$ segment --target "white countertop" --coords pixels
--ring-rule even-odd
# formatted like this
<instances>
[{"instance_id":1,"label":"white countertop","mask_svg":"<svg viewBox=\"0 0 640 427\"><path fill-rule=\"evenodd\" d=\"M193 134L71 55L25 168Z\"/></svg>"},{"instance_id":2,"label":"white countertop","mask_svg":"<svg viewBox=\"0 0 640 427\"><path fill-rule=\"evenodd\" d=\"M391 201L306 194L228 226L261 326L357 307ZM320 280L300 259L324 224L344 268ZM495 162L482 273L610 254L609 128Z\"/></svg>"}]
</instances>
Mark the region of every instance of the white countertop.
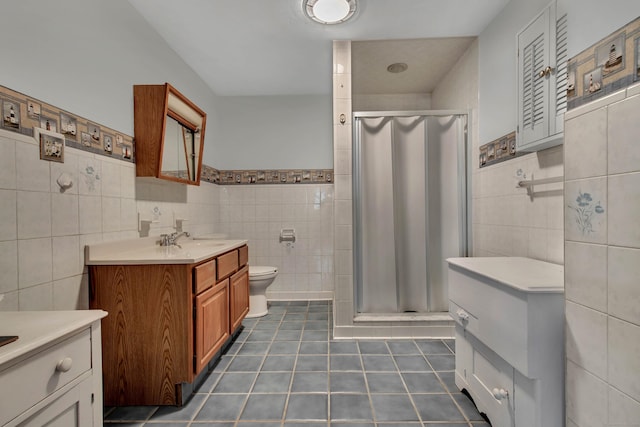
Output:
<instances>
[{"instance_id":1,"label":"white countertop","mask_svg":"<svg viewBox=\"0 0 640 427\"><path fill-rule=\"evenodd\" d=\"M157 237L143 238L108 242L85 246L85 264L90 265L132 265L155 264L192 264L211 258L247 244L247 240L192 239L183 237L176 242L181 246L159 246Z\"/></svg>"},{"instance_id":2,"label":"white countertop","mask_svg":"<svg viewBox=\"0 0 640 427\"><path fill-rule=\"evenodd\" d=\"M72 311L36 311L0 312L0 336L18 336L17 340L0 347L0 366L5 363L62 337L86 327L93 322L106 316L107 312L100 310L74 310Z\"/></svg>"},{"instance_id":3,"label":"white countertop","mask_svg":"<svg viewBox=\"0 0 640 427\"><path fill-rule=\"evenodd\" d=\"M456 266L493 280L506 286L525 292L533 293L537 292L558 293L564 293L564 266L522 257L467 257L465 258L448 258L447 262L451 265Z\"/></svg>"}]
</instances>

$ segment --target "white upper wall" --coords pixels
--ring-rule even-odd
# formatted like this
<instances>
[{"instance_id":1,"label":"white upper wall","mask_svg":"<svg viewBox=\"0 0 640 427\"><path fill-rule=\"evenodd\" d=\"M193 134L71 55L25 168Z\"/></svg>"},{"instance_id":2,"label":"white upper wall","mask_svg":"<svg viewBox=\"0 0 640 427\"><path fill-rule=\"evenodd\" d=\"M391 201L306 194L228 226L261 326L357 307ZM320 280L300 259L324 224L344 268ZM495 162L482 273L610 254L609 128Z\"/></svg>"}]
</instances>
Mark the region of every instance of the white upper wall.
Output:
<instances>
[{"instance_id":1,"label":"white upper wall","mask_svg":"<svg viewBox=\"0 0 640 427\"><path fill-rule=\"evenodd\" d=\"M517 121L516 54L516 33L527 24L545 7L549 4L549 0L512 0L479 36L479 83L480 145L488 142L515 130ZM593 0L558 0L558 8L568 14L568 31L569 57L574 56L640 15L640 0L612 0L605 2Z\"/></svg>"},{"instance_id":2,"label":"white upper wall","mask_svg":"<svg viewBox=\"0 0 640 427\"><path fill-rule=\"evenodd\" d=\"M329 95L296 95L288 96L218 97L218 108L219 124L214 162L209 164L220 165L225 169L333 169L333 143L331 115L332 109L332 101Z\"/></svg>"},{"instance_id":3,"label":"white upper wall","mask_svg":"<svg viewBox=\"0 0 640 427\"><path fill-rule=\"evenodd\" d=\"M0 68L0 84L133 136L133 84L161 84L169 82L208 113L208 126L215 126L215 95L146 22L138 12L125 0L59 0L54 2L48 1L23 1L3 2L0 23L4 39L0 46L0 56L4 65Z\"/></svg>"}]
</instances>

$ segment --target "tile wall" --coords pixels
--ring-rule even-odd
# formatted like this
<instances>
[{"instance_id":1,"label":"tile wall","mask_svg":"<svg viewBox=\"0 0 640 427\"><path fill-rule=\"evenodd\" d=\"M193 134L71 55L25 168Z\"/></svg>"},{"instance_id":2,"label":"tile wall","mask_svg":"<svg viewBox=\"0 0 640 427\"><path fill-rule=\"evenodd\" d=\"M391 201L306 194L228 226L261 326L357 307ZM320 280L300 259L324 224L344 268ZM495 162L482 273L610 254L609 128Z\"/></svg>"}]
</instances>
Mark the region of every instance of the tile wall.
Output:
<instances>
[{"instance_id":1,"label":"tile wall","mask_svg":"<svg viewBox=\"0 0 640 427\"><path fill-rule=\"evenodd\" d=\"M567 425L583 427L610 425L637 425L640 418L640 307L639 300L640 252L640 145L637 138L640 133L640 84L569 111L565 117L565 243L566 353L566 405Z\"/></svg>"},{"instance_id":2,"label":"tile wall","mask_svg":"<svg viewBox=\"0 0 640 427\"><path fill-rule=\"evenodd\" d=\"M199 187L171 184L136 182L134 164L66 147L64 164L40 160L38 146L32 137L0 130L0 242L0 310L28 310L81 309L87 307L88 276L84 261L84 245L103 241L138 237L138 211L142 217L158 221L151 224L150 235L173 231L174 212L189 220L187 228L202 233L215 231L216 216L218 195L216 185L204 183ZM73 182L72 187L62 193L56 181L62 174L67 174Z\"/></svg>"},{"instance_id":3,"label":"tile wall","mask_svg":"<svg viewBox=\"0 0 640 427\"><path fill-rule=\"evenodd\" d=\"M265 265L278 267L279 271L275 281L267 290L268 299L332 299L334 288L334 220L334 192L332 184L284 184L282 185L262 185L248 186L244 185L220 186L218 231L225 234L230 238L240 238L249 240L249 265ZM280 243L279 238L282 229L295 228L296 241L292 244Z\"/></svg>"}]
</instances>

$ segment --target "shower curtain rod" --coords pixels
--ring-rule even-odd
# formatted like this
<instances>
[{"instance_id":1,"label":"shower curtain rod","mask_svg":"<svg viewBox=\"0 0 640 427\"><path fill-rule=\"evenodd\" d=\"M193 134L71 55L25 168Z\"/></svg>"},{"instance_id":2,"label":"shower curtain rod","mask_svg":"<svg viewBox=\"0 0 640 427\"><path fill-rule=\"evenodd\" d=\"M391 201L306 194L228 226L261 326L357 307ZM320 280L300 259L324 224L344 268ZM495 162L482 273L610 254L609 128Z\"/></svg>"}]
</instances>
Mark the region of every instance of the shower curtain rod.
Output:
<instances>
[{"instance_id":1,"label":"shower curtain rod","mask_svg":"<svg viewBox=\"0 0 640 427\"><path fill-rule=\"evenodd\" d=\"M428 116L442 116L463 115L467 115L470 113L465 110L410 110L406 111L365 111L353 112L353 117L358 118L394 117Z\"/></svg>"}]
</instances>

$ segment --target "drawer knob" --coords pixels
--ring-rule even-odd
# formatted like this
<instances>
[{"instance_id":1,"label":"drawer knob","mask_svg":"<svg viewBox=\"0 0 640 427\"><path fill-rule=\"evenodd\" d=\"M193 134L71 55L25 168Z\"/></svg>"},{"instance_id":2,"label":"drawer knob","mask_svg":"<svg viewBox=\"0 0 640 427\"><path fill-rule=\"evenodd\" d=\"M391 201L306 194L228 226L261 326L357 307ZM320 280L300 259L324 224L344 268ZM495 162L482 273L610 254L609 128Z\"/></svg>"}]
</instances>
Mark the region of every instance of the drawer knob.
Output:
<instances>
[{"instance_id":1,"label":"drawer knob","mask_svg":"<svg viewBox=\"0 0 640 427\"><path fill-rule=\"evenodd\" d=\"M492 393L495 399L499 400L503 400L508 398L508 391L504 389L493 388Z\"/></svg>"},{"instance_id":2,"label":"drawer knob","mask_svg":"<svg viewBox=\"0 0 640 427\"><path fill-rule=\"evenodd\" d=\"M470 315L463 310L461 309L457 311L458 319L459 317L460 321L464 322L468 321Z\"/></svg>"},{"instance_id":3,"label":"drawer knob","mask_svg":"<svg viewBox=\"0 0 640 427\"><path fill-rule=\"evenodd\" d=\"M61 372L67 372L71 369L73 360L69 357L65 357L57 363L56 367L56 371Z\"/></svg>"}]
</instances>

